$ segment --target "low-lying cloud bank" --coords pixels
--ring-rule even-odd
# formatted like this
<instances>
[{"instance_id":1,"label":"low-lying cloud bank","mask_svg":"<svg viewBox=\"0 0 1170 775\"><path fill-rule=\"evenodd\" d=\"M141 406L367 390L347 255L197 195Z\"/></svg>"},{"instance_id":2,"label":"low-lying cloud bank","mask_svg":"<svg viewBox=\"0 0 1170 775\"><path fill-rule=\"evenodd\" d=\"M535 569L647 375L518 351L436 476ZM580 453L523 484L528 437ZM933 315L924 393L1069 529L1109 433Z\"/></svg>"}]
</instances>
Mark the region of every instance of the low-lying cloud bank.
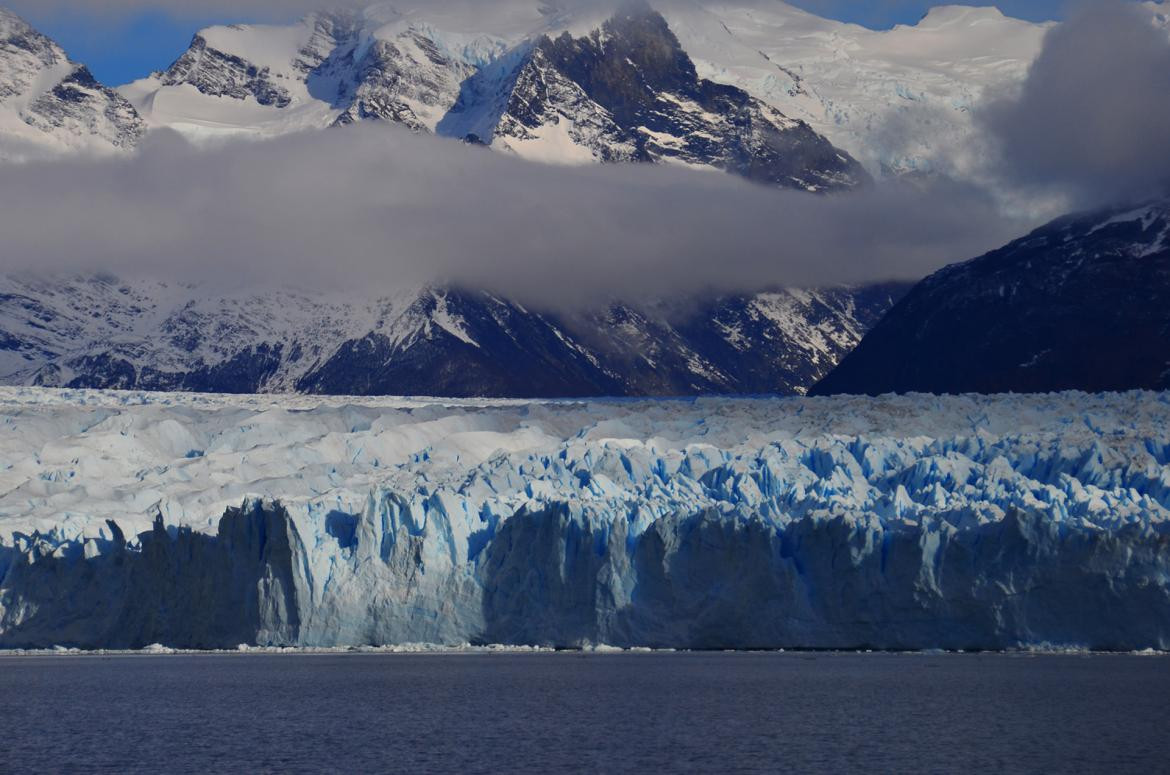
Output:
<instances>
[{"instance_id":1,"label":"low-lying cloud bank","mask_svg":"<svg viewBox=\"0 0 1170 775\"><path fill-rule=\"evenodd\" d=\"M1120 198L1143 196L1163 189L1170 178L1170 42L1165 14L1170 13L1170 6L1105 0L1081 5L1067 22L1048 31L1042 51L1018 91L992 99L978 115L981 127L990 141L995 173L1022 192L1036 196L1061 195L1077 207L1089 207Z\"/></svg>"},{"instance_id":2,"label":"low-lying cloud bank","mask_svg":"<svg viewBox=\"0 0 1170 775\"><path fill-rule=\"evenodd\" d=\"M981 254L1034 227L1036 207L1005 213L1002 191L1014 191L1020 199L1086 207L1149 193L1170 178L1170 37L1151 21L1150 6L1112 2L1089 5L1050 33L1041 56L1017 93L994 95L979 116L988 158L989 191L944 180L882 183L853 192L825 197L764 188L721 173L646 166L564 167L538 165L449 140L415 136L399 128L370 125L197 149L171 133L156 133L133 158L45 162L6 167L0 179L0 232L3 236L2 271L98 271L239 284L293 284L375 295L424 282L447 282L490 289L538 304L569 305L615 297L628 299L689 293L916 279L946 264Z\"/></svg>"},{"instance_id":3,"label":"low-lying cloud bank","mask_svg":"<svg viewBox=\"0 0 1170 775\"><path fill-rule=\"evenodd\" d=\"M233 283L296 282L303 285L363 289L438 280L486 287L519 296L562 303L596 296L753 289L771 285L817 285L915 277L998 244L1019 230L980 192L946 183L924 188L892 184L833 198L768 189L721 173L646 166L560 167L534 164L454 141L413 135L396 127L367 125L200 150L171 134L153 135L133 159L33 164L9 167L0 181L0 228L8 269L100 269L120 274L158 274L193 280L230 278Z\"/></svg>"}]
</instances>

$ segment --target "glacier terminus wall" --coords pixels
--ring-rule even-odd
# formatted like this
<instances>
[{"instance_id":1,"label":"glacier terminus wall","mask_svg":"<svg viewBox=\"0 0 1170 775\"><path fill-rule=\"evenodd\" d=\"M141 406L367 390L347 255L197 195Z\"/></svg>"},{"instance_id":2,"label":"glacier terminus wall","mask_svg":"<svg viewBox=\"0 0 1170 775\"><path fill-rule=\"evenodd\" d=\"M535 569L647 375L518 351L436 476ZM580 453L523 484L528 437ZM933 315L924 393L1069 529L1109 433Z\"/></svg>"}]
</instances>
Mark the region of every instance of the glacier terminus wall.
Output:
<instances>
[{"instance_id":1,"label":"glacier terminus wall","mask_svg":"<svg viewBox=\"0 0 1170 775\"><path fill-rule=\"evenodd\" d=\"M140 648L155 642L180 647L516 644L576 647L598 644L682 648L1011 648L1170 649L1170 393L1089 395L566 401L380 399L127 393L0 388L0 648Z\"/></svg>"}]
</instances>

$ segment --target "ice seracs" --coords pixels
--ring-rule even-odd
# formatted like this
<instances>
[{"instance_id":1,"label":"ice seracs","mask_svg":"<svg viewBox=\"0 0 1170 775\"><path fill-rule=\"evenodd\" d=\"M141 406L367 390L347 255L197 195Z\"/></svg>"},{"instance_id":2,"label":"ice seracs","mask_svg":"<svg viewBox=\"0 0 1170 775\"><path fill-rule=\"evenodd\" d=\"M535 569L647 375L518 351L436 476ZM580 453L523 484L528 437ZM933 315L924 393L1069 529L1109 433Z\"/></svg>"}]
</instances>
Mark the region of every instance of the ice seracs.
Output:
<instances>
[{"instance_id":1,"label":"ice seracs","mask_svg":"<svg viewBox=\"0 0 1170 775\"><path fill-rule=\"evenodd\" d=\"M1170 649L1170 398L1164 393L933 397L593 402L462 401L115 393L0 389L0 647L235 647L239 644L337 646L430 642L687 647L1008 648L1039 644L1098 649Z\"/></svg>"}]
</instances>

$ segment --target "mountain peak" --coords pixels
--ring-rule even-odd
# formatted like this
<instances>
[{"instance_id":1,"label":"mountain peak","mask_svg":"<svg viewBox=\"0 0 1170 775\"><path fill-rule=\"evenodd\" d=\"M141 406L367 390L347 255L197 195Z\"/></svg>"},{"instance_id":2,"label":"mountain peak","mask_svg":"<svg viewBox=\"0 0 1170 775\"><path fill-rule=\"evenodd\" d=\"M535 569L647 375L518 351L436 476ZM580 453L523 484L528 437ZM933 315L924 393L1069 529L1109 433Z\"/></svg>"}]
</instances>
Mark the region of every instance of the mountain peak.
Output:
<instances>
[{"instance_id":1,"label":"mountain peak","mask_svg":"<svg viewBox=\"0 0 1170 775\"><path fill-rule=\"evenodd\" d=\"M0 8L0 142L0 159L26 159L80 149L105 152L125 149L135 145L144 132L144 124L132 106L121 96L101 85L86 67L71 61L61 47L9 10Z\"/></svg>"},{"instance_id":2,"label":"mountain peak","mask_svg":"<svg viewBox=\"0 0 1170 775\"><path fill-rule=\"evenodd\" d=\"M1170 199L1062 217L1007 245L978 258L944 268L919 283L816 388L817 394L909 392L956 393L1097 391L1170 388Z\"/></svg>"},{"instance_id":3,"label":"mountain peak","mask_svg":"<svg viewBox=\"0 0 1170 775\"><path fill-rule=\"evenodd\" d=\"M895 286L772 292L748 296L643 302L639 307L606 303L570 314L538 309L487 292L439 286L399 287L389 295L339 295L286 288L250 289L110 277L0 274L0 383L223 392L297 391L306 393L537 396L751 393L801 393L833 366L904 289Z\"/></svg>"},{"instance_id":4,"label":"mountain peak","mask_svg":"<svg viewBox=\"0 0 1170 775\"><path fill-rule=\"evenodd\" d=\"M719 168L766 184L816 191L854 186L869 179L858 163L801 122L790 119L739 88L700 78L694 63L662 15L642 1L625 5L598 29L582 38L563 33L555 39L544 37L536 45L556 75L575 85L594 107L587 112L636 149L631 158L644 161L661 161ZM546 115L540 125L561 125L559 117ZM527 96L519 101L527 110L534 103ZM537 127L527 120L529 130Z\"/></svg>"},{"instance_id":5,"label":"mountain peak","mask_svg":"<svg viewBox=\"0 0 1170 775\"><path fill-rule=\"evenodd\" d=\"M21 17L10 10L0 6L0 57L10 58L21 53L36 54L47 64L66 59L64 51L53 41L41 33Z\"/></svg>"},{"instance_id":6,"label":"mountain peak","mask_svg":"<svg viewBox=\"0 0 1170 775\"><path fill-rule=\"evenodd\" d=\"M10 34L11 31L20 29L27 30L33 29L24 19L17 14L6 7L0 6L0 34Z\"/></svg>"},{"instance_id":7,"label":"mountain peak","mask_svg":"<svg viewBox=\"0 0 1170 775\"><path fill-rule=\"evenodd\" d=\"M921 18L916 26L922 29L959 25L971 25L989 22L1000 21L1007 18L996 6L941 5L932 7Z\"/></svg>"}]
</instances>

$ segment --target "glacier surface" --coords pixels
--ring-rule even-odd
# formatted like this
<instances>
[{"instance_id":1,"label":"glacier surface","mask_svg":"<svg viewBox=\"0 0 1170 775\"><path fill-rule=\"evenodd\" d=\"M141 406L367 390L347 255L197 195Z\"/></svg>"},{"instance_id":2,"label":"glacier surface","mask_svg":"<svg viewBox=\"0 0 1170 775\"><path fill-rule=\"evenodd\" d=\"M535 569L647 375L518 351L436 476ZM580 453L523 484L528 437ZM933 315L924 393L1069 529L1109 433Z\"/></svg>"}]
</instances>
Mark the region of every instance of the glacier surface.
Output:
<instances>
[{"instance_id":1,"label":"glacier surface","mask_svg":"<svg viewBox=\"0 0 1170 775\"><path fill-rule=\"evenodd\" d=\"M185 648L378 646L403 643L670 647L1009 648L1041 645L1101 649L1170 649L1170 393L587 401L429 400L175 394L0 388L0 648L139 648L156 643Z\"/></svg>"}]
</instances>

